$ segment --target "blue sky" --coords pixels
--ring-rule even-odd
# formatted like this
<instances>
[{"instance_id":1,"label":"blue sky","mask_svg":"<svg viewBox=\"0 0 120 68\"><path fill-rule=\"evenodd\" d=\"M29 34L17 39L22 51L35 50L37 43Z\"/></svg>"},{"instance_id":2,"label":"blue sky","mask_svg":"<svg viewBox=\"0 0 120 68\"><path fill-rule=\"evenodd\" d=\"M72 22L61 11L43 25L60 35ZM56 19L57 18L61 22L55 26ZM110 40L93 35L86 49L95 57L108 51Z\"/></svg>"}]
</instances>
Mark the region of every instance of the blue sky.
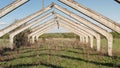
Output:
<instances>
[{"instance_id":1,"label":"blue sky","mask_svg":"<svg viewBox=\"0 0 120 68\"><path fill-rule=\"evenodd\" d=\"M119 4L113 0L74 0L76 1L81 4L82 4L87 7L90 8L95 11L100 13L109 18L115 21L120 23L120 4ZM15 19L20 19L24 18L29 15L33 13L37 12L37 11L42 9L42 0L30 0L30 1L18 8L5 16L4 17L0 19L0 29L2 29L9 25L15 21ZM45 7L49 5L53 2L56 2L54 3L58 4L63 7L69 9L67 10L73 11L73 12L82 16L92 21L94 20L92 20L87 17L86 17L80 13L75 10L74 10L66 5L65 5L57 0L45 0ZM14 1L16 0L0 0L0 9L13 2ZM99 23L94 22L95 24L100 25ZM62 14L62 12L59 11L57 12ZM61 28L61 32L63 30L65 30ZM56 29L52 31L57 31Z\"/></svg>"}]
</instances>

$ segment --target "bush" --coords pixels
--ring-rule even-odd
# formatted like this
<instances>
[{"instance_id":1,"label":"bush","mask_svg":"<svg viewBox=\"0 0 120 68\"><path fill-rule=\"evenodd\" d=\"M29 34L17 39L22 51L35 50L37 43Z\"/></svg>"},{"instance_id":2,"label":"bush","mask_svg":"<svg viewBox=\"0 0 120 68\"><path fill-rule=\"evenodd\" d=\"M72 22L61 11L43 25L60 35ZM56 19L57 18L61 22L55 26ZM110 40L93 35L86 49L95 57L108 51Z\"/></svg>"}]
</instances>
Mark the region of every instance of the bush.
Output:
<instances>
[{"instance_id":1,"label":"bush","mask_svg":"<svg viewBox=\"0 0 120 68\"><path fill-rule=\"evenodd\" d=\"M15 36L14 41L16 47L19 48L21 46L27 46L31 44L28 42L28 35L30 32L30 30L28 29Z\"/></svg>"},{"instance_id":2,"label":"bush","mask_svg":"<svg viewBox=\"0 0 120 68\"><path fill-rule=\"evenodd\" d=\"M39 37L41 38L75 38L79 37L79 36L73 33L46 33L48 34L44 34Z\"/></svg>"},{"instance_id":3,"label":"bush","mask_svg":"<svg viewBox=\"0 0 120 68\"><path fill-rule=\"evenodd\" d=\"M120 34L119 33L112 31L114 32L111 32L114 38L120 38Z\"/></svg>"}]
</instances>

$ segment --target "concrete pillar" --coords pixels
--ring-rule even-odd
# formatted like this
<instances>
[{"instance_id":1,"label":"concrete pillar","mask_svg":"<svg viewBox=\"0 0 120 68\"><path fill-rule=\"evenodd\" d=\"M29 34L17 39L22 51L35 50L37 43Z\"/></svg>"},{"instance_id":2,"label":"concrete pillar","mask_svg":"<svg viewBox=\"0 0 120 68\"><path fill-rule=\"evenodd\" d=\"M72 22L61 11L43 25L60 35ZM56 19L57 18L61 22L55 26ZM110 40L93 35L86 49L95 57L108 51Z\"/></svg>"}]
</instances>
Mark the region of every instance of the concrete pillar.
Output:
<instances>
[{"instance_id":1,"label":"concrete pillar","mask_svg":"<svg viewBox=\"0 0 120 68\"><path fill-rule=\"evenodd\" d=\"M90 36L90 45L91 43L90 47L93 48L93 43L94 37L92 36ZM97 47L98 47L98 46L97 45Z\"/></svg>"},{"instance_id":2,"label":"concrete pillar","mask_svg":"<svg viewBox=\"0 0 120 68\"><path fill-rule=\"evenodd\" d=\"M100 45L99 41L100 43L100 35L94 31L89 29L84 26L83 27L80 23L79 25L79 22L75 22L69 19L68 19L61 15L57 13L55 13L56 16L61 19L72 25L74 25L74 26L79 28L77 29L82 29L83 30L89 34L93 35L93 37L94 35L97 41L97 47L101 46Z\"/></svg>"},{"instance_id":3,"label":"concrete pillar","mask_svg":"<svg viewBox=\"0 0 120 68\"><path fill-rule=\"evenodd\" d=\"M111 56L112 56L112 47L113 41L113 37L111 37L112 35L113 34L109 35L108 39L107 37L108 43L108 55Z\"/></svg>"},{"instance_id":4,"label":"concrete pillar","mask_svg":"<svg viewBox=\"0 0 120 68\"><path fill-rule=\"evenodd\" d=\"M82 43L85 43L86 42L84 37L88 36L87 35L86 33L82 31L75 28L76 27L71 27L71 26L67 24L63 24L63 22L61 22L60 25L61 27L66 28L73 32L77 33L79 35L83 35L81 37Z\"/></svg>"},{"instance_id":5,"label":"concrete pillar","mask_svg":"<svg viewBox=\"0 0 120 68\"><path fill-rule=\"evenodd\" d=\"M100 51L100 35L97 35L96 40L97 38L97 51Z\"/></svg>"},{"instance_id":6,"label":"concrete pillar","mask_svg":"<svg viewBox=\"0 0 120 68\"><path fill-rule=\"evenodd\" d=\"M39 39L39 36L36 36L36 41L40 40Z\"/></svg>"},{"instance_id":7,"label":"concrete pillar","mask_svg":"<svg viewBox=\"0 0 120 68\"><path fill-rule=\"evenodd\" d=\"M79 31L82 31L84 34L91 36L89 33L79 29L79 28L76 28L76 26L74 26L68 23L66 23L67 26L69 25L69 26L72 26L72 28L73 28ZM90 43L90 46L93 46L93 42ZM86 40L83 39L83 42L85 43L84 41ZM63 22L65 21L59 20ZM92 44L91 44L92 43Z\"/></svg>"},{"instance_id":8,"label":"concrete pillar","mask_svg":"<svg viewBox=\"0 0 120 68\"><path fill-rule=\"evenodd\" d=\"M10 38L9 37L10 43L10 45L9 45L12 50L14 47L13 40L14 42L14 37L13 36L9 36Z\"/></svg>"},{"instance_id":9,"label":"concrete pillar","mask_svg":"<svg viewBox=\"0 0 120 68\"><path fill-rule=\"evenodd\" d=\"M88 36L85 37L86 43L88 43Z\"/></svg>"},{"instance_id":10,"label":"concrete pillar","mask_svg":"<svg viewBox=\"0 0 120 68\"><path fill-rule=\"evenodd\" d=\"M32 41L31 42L32 44L35 43L35 36L32 36Z\"/></svg>"},{"instance_id":11,"label":"concrete pillar","mask_svg":"<svg viewBox=\"0 0 120 68\"><path fill-rule=\"evenodd\" d=\"M73 18L87 26L99 33L103 35L107 38L109 36L109 32L108 32L102 28L101 28L98 26L97 26L91 22L84 18L75 14L72 12L68 11L68 10L57 5L54 6L54 7L68 15ZM111 35L111 37L112 37L112 36ZM109 42L109 41L108 40L108 42ZM109 45L108 44L108 46L109 46Z\"/></svg>"},{"instance_id":12,"label":"concrete pillar","mask_svg":"<svg viewBox=\"0 0 120 68\"><path fill-rule=\"evenodd\" d=\"M83 43L87 43L85 41L85 36L83 36Z\"/></svg>"},{"instance_id":13,"label":"concrete pillar","mask_svg":"<svg viewBox=\"0 0 120 68\"><path fill-rule=\"evenodd\" d=\"M82 36L80 34L80 42L82 42Z\"/></svg>"}]
</instances>

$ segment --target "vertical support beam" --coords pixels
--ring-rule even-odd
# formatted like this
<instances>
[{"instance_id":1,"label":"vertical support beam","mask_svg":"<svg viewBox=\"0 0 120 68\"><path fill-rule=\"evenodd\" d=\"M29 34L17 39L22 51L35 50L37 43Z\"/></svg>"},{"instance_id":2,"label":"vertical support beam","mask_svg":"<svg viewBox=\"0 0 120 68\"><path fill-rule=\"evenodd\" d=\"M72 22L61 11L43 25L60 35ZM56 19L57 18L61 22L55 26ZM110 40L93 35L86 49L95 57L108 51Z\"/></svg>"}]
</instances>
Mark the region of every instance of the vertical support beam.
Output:
<instances>
[{"instance_id":1,"label":"vertical support beam","mask_svg":"<svg viewBox=\"0 0 120 68\"><path fill-rule=\"evenodd\" d=\"M13 46L14 44L13 45L14 37L13 36L9 36L10 38L9 37L10 43L10 48L13 49L15 47Z\"/></svg>"},{"instance_id":2,"label":"vertical support beam","mask_svg":"<svg viewBox=\"0 0 120 68\"><path fill-rule=\"evenodd\" d=\"M108 39L107 37L108 43L108 55L111 56L112 56L112 47L113 41L113 37L112 37L109 35Z\"/></svg>"},{"instance_id":3,"label":"vertical support beam","mask_svg":"<svg viewBox=\"0 0 120 68\"><path fill-rule=\"evenodd\" d=\"M80 41L82 44L82 36L80 34Z\"/></svg>"},{"instance_id":4,"label":"vertical support beam","mask_svg":"<svg viewBox=\"0 0 120 68\"><path fill-rule=\"evenodd\" d=\"M100 51L98 49L100 46L100 35L94 31L89 29L85 27L80 24L78 23L80 22L77 23L69 19L68 19L61 15L57 13L56 12L56 16L65 21L66 21L66 23L73 25L76 27L78 27L78 29L83 30L87 33L92 35L95 36L95 37L97 41L97 51Z\"/></svg>"},{"instance_id":5,"label":"vertical support beam","mask_svg":"<svg viewBox=\"0 0 120 68\"><path fill-rule=\"evenodd\" d=\"M31 42L32 44L35 43L35 36L32 36L32 41Z\"/></svg>"},{"instance_id":6,"label":"vertical support beam","mask_svg":"<svg viewBox=\"0 0 120 68\"><path fill-rule=\"evenodd\" d=\"M90 36L90 42L91 46L89 47L93 48L93 41L94 37L92 36ZM98 47L98 46L97 45L97 47Z\"/></svg>"},{"instance_id":7,"label":"vertical support beam","mask_svg":"<svg viewBox=\"0 0 120 68\"><path fill-rule=\"evenodd\" d=\"M97 35L96 40L97 38L97 51L100 51L100 35Z\"/></svg>"},{"instance_id":8,"label":"vertical support beam","mask_svg":"<svg viewBox=\"0 0 120 68\"><path fill-rule=\"evenodd\" d=\"M67 24L62 24L65 22L59 24L61 25L61 26L70 30L71 31L72 29L72 32L76 32L81 35L82 35L81 38L82 43L85 43L85 41L84 37L88 36L92 36L93 35L89 35L89 34L84 32L84 31L79 30L73 26L72 28L71 26ZM91 45L91 44L90 43L90 45Z\"/></svg>"},{"instance_id":9,"label":"vertical support beam","mask_svg":"<svg viewBox=\"0 0 120 68\"><path fill-rule=\"evenodd\" d=\"M39 36L36 36L36 41L40 40L39 39Z\"/></svg>"},{"instance_id":10,"label":"vertical support beam","mask_svg":"<svg viewBox=\"0 0 120 68\"><path fill-rule=\"evenodd\" d=\"M87 35L85 41L86 39L86 43L88 43L88 37Z\"/></svg>"}]
</instances>

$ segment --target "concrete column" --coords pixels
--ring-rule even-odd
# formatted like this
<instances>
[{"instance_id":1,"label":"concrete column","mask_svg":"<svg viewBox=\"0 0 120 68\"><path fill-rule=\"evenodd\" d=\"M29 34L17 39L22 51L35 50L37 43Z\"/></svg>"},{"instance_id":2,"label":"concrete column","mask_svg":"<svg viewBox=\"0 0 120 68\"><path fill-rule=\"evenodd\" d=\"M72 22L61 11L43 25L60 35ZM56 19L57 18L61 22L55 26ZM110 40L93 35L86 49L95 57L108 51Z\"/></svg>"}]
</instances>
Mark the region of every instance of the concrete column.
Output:
<instances>
[{"instance_id":1,"label":"concrete column","mask_svg":"<svg viewBox=\"0 0 120 68\"><path fill-rule=\"evenodd\" d=\"M10 43L10 48L13 49L14 48L13 44L14 45L13 43L14 39L13 41L14 37L13 36L9 36L10 38L9 37Z\"/></svg>"},{"instance_id":2,"label":"concrete column","mask_svg":"<svg viewBox=\"0 0 120 68\"><path fill-rule=\"evenodd\" d=\"M83 36L84 34L90 36L91 36L89 33L79 29L72 25L68 23L66 23L62 20L59 21L62 22L65 24L67 25L65 26L68 26L74 29L82 32L83 34L84 32ZM85 39L83 39L84 44L85 43ZM90 45L94 46L91 44L90 44ZM60 22L60 24L61 24L61 23Z\"/></svg>"},{"instance_id":3,"label":"concrete column","mask_svg":"<svg viewBox=\"0 0 120 68\"><path fill-rule=\"evenodd\" d=\"M80 42L82 42L82 38L80 34Z\"/></svg>"},{"instance_id":4,"label":"concrete column","mask_svg":"<svg viewBox=\"0 0 120 68\"><path fill-rule=\"evenodd\" d=\"M82 43L85 43L86 42L84 38L84 37L88 35L84 32L80 30L76 29L74 28L76 27L69 27L71 26L67 24L63 24L63 22L61 22L60 25L61 27L66 28L73 32L78 34L79 35L83 35L81 37Z\"/></svg>"},{"instance_id":5,"label":"concrete column","mask_svg":"<svg viewBox=\"0 0 120 68\"><path fill-rule=\"evenodd\" d=\"M85 43L85 36L83 36L82 39L83 39L83 43Z\"/></svg>"},{"instance_id":6,"label":"concrete column","mask_svg":"<svg viewBox=\"0 0 120 68\"><path fill-rule=\"evenodd\" d=\"M100 35L94 31L89 29L84 26L80 24L78 23L80 22L75 22L69 19L68 19L61 15L57 13L55 15L59 18L65 21L69 24L73 25L79 29L83 30L87 33L92 35L95 36L95 37L97 41L97 47L101 46L100 45L99 41L100 43ZM99 35L99 36L98 37L98 35Z\"/></svg>"},{"instance_id":7,"label":"concrete column","mask_svg":"<svg viewBox=\"0 0 120 68\"><path fill-rule=\"evenodd\" d=\"M84 43L83 37L85 37L81 35L80 38L80 42L83 43Z\"/></svg>"},{"instance_id":8,"label":"concrete column","mask_svg":"<svg viewBox=\"0 0 120 68\"><path fill-rule=\"evenodd\" d=\"M31 42L32 44L35 43L35 36L32 36L32 41Z\"/></svg>"},{"instance_id":9,"label":"concrete column","mask_svg":"<svg viewBox=\"0 0 120 68\"><path fill-rule=\"evenodd\" d=\"M36 36L36 41L40 40L39 39L39 36Z\"/></svg>"},{"instance_id":10,"label":"concrete column","mask_svg":"<svg viewBox=\"0 0 120 68\"><path fill-rule=\"evenodd\" d=\"M108 39L107 37L108 43L108 55L111 56L112 56L112 47L113 41L113 37L111 37L112 35L113 34L109 35Z\"/></svg>"},{"instance_id":11,"label":"concrete column","mask_svg":"<svg viewBox=\"0 0 120 68\"><path fill-rule=\"evenodd\" d=\"M69 11L65 8L63 8L57 5L54 6L54 7L68 15L73 18L87 26L99 33L103 35L107 38L109 36L109 32L108 32L102 28L101 28L98 26L97 26L91 22L84 18L78 15L74 14L74 13ZM109 40L108 42L110 43ZM111 37L112 37L112 36L111 35ZM109 46L109 45L108 44L108 46Z\"/></svg>"},{"instance_id":12,"label":"concrete column","mask_svg":"<svg viewBox=\"0 0 120 68\"><path fill-rule=\"evenodd\" d=\"M100 35L97 35L96 40L97 38L97 51L100 51Z\"/></svg>"},{"instance_id":13,"label":"concrete column","mask_svg":"<svg viewBox=\"0 0 120 68\"><path fill-rule=\"evenodd\" d=\"M85 37L86 43L88 43L88 36Z\"/></svg>"},{"instance_id":14,"label":"concrete column","mask_svg":"<svg viewBox=\"0 0 120 68\"><path fill-rule=\"evenodd\" d=\"M93 41L94 37L92 36L90 36L90 42L91 46L89 47L93 48ZM97 45L97 47L98 47L98 46Z\"/></svg>"}]
</instances>

